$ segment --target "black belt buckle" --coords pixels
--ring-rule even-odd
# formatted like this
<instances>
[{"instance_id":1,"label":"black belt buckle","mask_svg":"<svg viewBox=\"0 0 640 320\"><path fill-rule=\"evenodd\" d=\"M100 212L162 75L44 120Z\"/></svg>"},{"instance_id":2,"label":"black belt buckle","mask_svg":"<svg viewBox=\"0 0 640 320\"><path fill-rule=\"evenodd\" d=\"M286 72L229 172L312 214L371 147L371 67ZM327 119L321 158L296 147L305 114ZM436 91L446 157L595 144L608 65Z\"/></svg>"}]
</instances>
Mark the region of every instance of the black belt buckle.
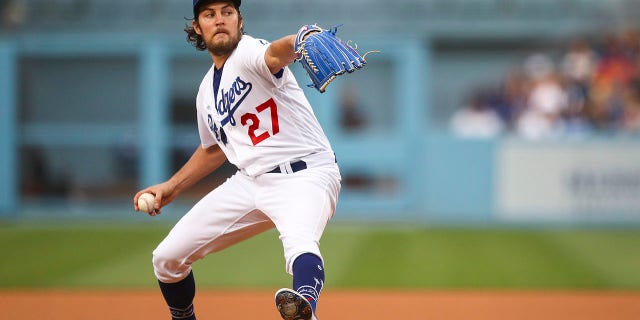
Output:
<instances>
[{"instance_id":1,"label":"black belt buckle","mask_svg":"<svg viewBox=\"0 0 640 320\"><path fill-rule=\"evenodd\" d=\"M290 163L292 170L293 173L303 170L307 168L307 164L303 160L300 160ZM266 173L281 173L280 167L279 166L274 169Z\"/></svg>"}]
</instances>

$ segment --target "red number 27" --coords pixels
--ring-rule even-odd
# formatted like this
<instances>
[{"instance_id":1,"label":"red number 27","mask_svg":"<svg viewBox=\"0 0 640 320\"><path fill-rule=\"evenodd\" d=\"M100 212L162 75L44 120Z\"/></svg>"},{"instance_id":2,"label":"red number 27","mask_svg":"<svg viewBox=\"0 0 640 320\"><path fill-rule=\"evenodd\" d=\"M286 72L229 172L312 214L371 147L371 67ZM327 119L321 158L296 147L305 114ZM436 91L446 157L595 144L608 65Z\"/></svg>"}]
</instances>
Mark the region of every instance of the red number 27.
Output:
<instances>
[{"instance_id":1,"label":"red number 27","mask_svg":"<svg viewBox=\"0 0 640 320\"><path fill-rule=\"evenodd\" d=\"M256 107L256 112L261 113L267 109L271 110L270 111L271 123L272 127L271 134L267 130L257 135L255 131L259 129L260 121L257 114L251 113L247 113L241 116L241 124L246 127L249 123L248 134L251 139L254 146L279 132L279 126L277 110L277 105L273 99L269 99L269 100L262 104Z\"/></svg>"}]
</instances>

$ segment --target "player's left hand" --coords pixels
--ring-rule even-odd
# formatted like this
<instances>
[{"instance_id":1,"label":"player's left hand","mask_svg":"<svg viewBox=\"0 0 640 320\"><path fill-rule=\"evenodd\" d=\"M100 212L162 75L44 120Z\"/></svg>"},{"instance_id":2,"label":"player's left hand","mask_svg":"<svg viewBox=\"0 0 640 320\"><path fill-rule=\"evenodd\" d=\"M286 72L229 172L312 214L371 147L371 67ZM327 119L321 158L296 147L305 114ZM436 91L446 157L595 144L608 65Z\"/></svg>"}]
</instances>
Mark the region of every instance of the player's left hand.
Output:
<instances>
[{"instance_id":1,"label":"player's left hand","mask_svg":"<svg viewBox=\"0 0 640 320\"><path fill-rule=\"evenodd\" d=\"M320 92L324 92L329 83L335 79L336 77L345 73L350 73L363 67L366 63L365 56L372 51L368 52L363 56L358 53L356 49L339 39L336 35L337 27L335 27L330 30L323 29L315 25L305 25L297 32L294 48L298 55L297 59L310 77L312 82L309 86L314 87Z\"/></svg>"}]
</instances>

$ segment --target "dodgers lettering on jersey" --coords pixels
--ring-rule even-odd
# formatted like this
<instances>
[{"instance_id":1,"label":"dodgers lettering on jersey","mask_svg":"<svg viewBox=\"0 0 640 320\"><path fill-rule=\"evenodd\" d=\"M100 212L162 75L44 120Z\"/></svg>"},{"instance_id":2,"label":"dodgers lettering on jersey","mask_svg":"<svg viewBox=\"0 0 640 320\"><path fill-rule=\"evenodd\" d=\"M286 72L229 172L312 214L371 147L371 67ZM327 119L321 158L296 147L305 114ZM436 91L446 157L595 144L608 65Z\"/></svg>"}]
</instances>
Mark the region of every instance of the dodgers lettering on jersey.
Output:
<instances>
[{"instance_id":1,"label":"dodgers lettering on jersey","mask_svg":"<svg viewBox=\"0 0 640 320\"><path fill-rule=\"evenodd\" d=\"M196 103L199 135L204 149L217 143L230 161L248 175L253 176L269 171L283 163L302 158L313 153L323 153L332 154L331 146L316 118L310 105L290 70L286 67L276 75L271 74L264 59L264 55L269 43L244 34L236 49L222 67L222 72L216 74L215 66L211 67L200 85ZM219 86L214 94L214 79L219 75Z\"/></svg>"},{"instance_id":2,"label":"dodgers lettering on jersey","mask_svg":"<svg viewBox=\"0 0 640 320\"><path fill-rule=\"evenodd\" d=\"M221 126L224 126L228 123L235 126L236 124L234 116L237 109L244 99L250 92L252 88L252 84L249 82L243 81L239 76L231 86L228 91L221 90L219 99L216 103L216 110L218 114L224 116L221 122Z\"/></svg>"}]
</instances>

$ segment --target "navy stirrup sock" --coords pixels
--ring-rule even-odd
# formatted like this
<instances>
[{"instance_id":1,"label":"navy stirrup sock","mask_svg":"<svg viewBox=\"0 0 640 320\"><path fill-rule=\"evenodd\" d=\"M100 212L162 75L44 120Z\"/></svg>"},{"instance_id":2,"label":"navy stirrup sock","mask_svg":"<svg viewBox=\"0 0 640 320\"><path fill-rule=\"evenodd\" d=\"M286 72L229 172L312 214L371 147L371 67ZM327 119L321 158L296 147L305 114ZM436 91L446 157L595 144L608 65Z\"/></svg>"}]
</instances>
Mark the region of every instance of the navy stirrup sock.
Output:
<instances>
[{"instance_id":1,"label":"navy stirrup sock","mask_svg":"<svg viewBox=\"0 0 640 320\"><path fill-rule=\"evenodd\" d=\"M171 312L172 320L197 320L194 313L193 302L195 295L195 283L192 271L186 278L176 283L165 283L158 281L161 290L165 300Z\"/></svg>"},{"instance_id":2,"label":"navy stirrup sock","mask_svg":"<svg viewBox=\"0 0 640 320\"><path fill-rule=\"evenodd\" d=\"M310 253L306 253L297 257L293 265L293 289L307 299L310 303L315 314L316 307L324 283L325 275L322 260L317 255Z\"/></svg>"}]
</instances>

